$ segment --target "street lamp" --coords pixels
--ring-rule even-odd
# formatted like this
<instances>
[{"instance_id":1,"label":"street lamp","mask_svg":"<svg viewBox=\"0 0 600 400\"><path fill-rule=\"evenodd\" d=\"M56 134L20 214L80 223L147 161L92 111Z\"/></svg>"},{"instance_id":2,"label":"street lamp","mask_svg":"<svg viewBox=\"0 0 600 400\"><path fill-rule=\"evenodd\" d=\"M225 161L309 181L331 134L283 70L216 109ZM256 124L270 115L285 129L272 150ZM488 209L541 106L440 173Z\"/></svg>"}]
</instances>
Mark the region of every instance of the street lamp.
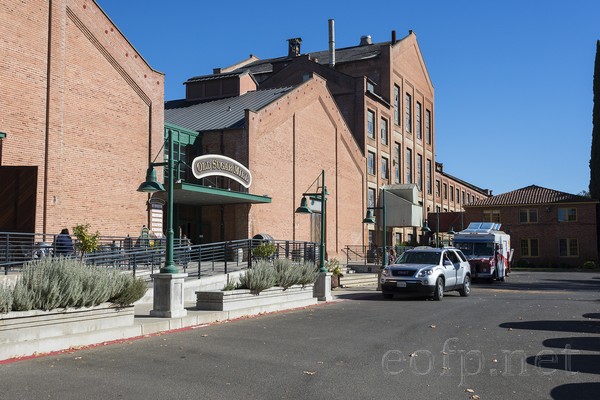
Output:
<instances>
[{"instance_id":1,"label":"street lamp","mask_svg":"<svg viewBox=\"0 0 600 400\"><path fill-rule=\"evenodd\" d=\"M320 192L311 193L307 192L303 193L300 207L296 208L296 213L305 214L312 214L312 210L308 206L308 202L307 197L311 197L319 199L321 202L321 227L320 250L320 272L327 272L327 268L325 266L326 232L326 200L327 190L325 184L325 172L323 169L320 177L321 179ZM318 176L315 182L319 180ZM319 187L317 184L317 190Z\"/></svg>"},{"instance_id":2,"label":"street lamp","mask_svg":"<svg viewBox=\"0 0 600 400\"><path fill-rule=\"evenodd\" d=\"M382 210L382 226L383 230L382 237L382 244L383 248L382 257L382 268L386 267L388 260L387 261L386 244L386 232L387 228L386 223L386 209L385 194L386 190L382 187L381 202L382 203L381 207L367 207L367 212L366 216L363 221L363 223L375 224L376 220L372 210Z\"/></svg>"},{"instance_id":3,"label":"street lamp","mask_svg":"<svg viewBox=\"0 0 600 400\"><path fill-rule=\"evenodd\" d=\"M157 163L151 162L147 170L146 181L139 186L138 191L148 193L152 193L165 190L164 186L156 180L156 173L153 167L160 166L166 167L166 171L168 175L167 200L167 224L166 245L165 264L160 270L158 274L152 274L154 288L153 295L153 308L150 312L150 316L173 318L182 317L187 315L187 311L184 307L184 278L189 275L186 273L180 273L174 263L173 250L174 245L173 214L174 171L173 148L173 132L169 129L167 133L168 158L167 162L163 162Z\"/></svg>"},{"instance_id":4,"label":"street lamp","mask_svg":"<svg viewBox=\"0 0 600 400\"><path fill-rule=\"evenodd\" d=\"M173 151L173 134L171 130L168 130L168 161L156 163L151 162L147 170L146 181L141 184L138 189L139 192L152 193L160 191L165 191L164 185L157 181L156 174L154 167L159 166L165 167L168 174L167 201L167 224L165 265L160 269L160 273L168 273L175 274L179 272L178 268L174 264L173 250L174 244L173 215L173 196L174 174Z\"/></svg>"}]
</instances>

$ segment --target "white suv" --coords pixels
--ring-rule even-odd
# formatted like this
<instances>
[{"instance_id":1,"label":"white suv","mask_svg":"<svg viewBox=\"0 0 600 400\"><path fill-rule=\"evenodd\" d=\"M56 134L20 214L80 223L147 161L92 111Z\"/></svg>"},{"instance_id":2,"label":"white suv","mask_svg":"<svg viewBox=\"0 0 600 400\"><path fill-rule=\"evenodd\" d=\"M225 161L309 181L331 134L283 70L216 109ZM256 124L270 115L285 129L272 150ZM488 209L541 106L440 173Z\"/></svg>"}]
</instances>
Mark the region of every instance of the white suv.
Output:
<instances>
[{"instance_id":1,"label":"white suv","mask_svg":"<svg viewBox=\"0 0 600 400\"><path fill-rule=\"evenodd\" d=\"M446 291L457 290L461 296L469 296L471 288L470 266L464 254L458 249L451 247L440 248L424 247L417 247L403 253L394 264L385 267L382 272L380 280L383 297L387 299L392 298L395 293L410 293L424 295L440 301Z\"/></svg>"}]
</instances>

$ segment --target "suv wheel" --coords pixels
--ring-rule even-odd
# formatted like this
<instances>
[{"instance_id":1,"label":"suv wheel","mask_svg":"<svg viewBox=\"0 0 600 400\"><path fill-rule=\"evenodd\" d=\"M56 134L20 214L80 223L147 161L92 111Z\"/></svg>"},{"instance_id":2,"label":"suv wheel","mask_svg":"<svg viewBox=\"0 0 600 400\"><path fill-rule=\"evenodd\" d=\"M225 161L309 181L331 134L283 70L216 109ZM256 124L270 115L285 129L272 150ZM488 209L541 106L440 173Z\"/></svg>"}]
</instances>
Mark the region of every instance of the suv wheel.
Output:
<instances>
[{"instance_id":1,"label":"suv wheel","mask_svg":"<svg viewBox=\"0 0 600 400\"><path fill-rule=\"evenodd\" d=\"M442 278L438 277L436 281L436 286L435 291L433 295L433 299L437 301L439 301L443 299L444 293L444 282Z\"/></svg>"},{"instance_id":2,"label":"suv wheel","mask_svg":"<svg viewBox=\"0 0 600 400\"><path fill-rule=\"evenodd\" d=\"M471 280L469 275L466 275L461 289L459 289L459 294L464 297L469 296L471 291Z\"/></svg>"}]
</instances>

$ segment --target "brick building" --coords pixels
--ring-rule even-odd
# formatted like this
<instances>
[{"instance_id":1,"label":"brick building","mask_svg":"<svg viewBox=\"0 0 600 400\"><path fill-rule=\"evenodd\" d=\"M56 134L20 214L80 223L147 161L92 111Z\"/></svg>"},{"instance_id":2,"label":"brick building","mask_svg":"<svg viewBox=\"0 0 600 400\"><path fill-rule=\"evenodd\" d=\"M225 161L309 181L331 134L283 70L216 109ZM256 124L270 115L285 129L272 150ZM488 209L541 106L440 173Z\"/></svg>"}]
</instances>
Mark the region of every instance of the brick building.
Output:
<instances>
[{"instance_id":1,"label":"brick building","mask_svg":"<svg viewBox=\"0 0 600 400\"><path fill-rule=\"evenodd\" d=\"M596 208L598 200L532 185L465 205L465 221L485 221L501 223L503 230L511 235L511 244L514 250L513 265L563 266L581 266L586 260L598 260L598 254L596 222Z\"/></svg>"},{"instance_id":2,"label":"brick building","mask_svg":"<svg viewBox=\"0 0 600 400\"><path fill-rule=\"evenodd\" d=\"M196 156L207 154L224 155L246 165L252 174L252 184L248 190L232 179L215 176L198 180L185 168L177 178L183 182L175 186L175 217L177 234L184 233L195 242L216 242L250 237L263 233L278 239L290 239L308 241L320 241L320 213L316 212L308 216L294 213L305 192L317 192L320 182L314 183L324 169L327 192L327 249L330 256L338 256L346 243L362 243L362 220L365 208L364 189L363 156L321 77L315 75L298 85L280 88L256 90L247 74L233 74L203 79L195 79L193 84L188 83L188 92L197 93L191 99L166 103L165 117L168 129L188 135L190 140L178 140L175 156L189 165ZM209 92L212 101L204 102L199 101ZM203 196L210 186L213 196ZM239 94L230 96L229 89Z\"/></svg>"},{"instance_id":3,"label":"brick building","mask_svg":"<svg viewBox=\"0 0 600 400\"><path fill-rule=\"evenodd\" d=\"M81 223L89 223L103 235L121 235L138 232L141 226L148 223L146 195L135 190L144 177L149 160L159 153L163 143L164 75L153 70L93 0L56 0L51 1L2 1L0 7L0 130L4 133L0 139L0 231L35 232L53 234Z\"/></svg>"},{"instance_id":4,"label":"brick building","mask_svg":"<svg viewBox=\"0 0 600 400\"><path fill-rule=\"evenodd\" d=\"M161 232L163 194L149 196L136 191L150 161L161 160L165 133L176 135L176 158L189 162L198 155L219 154L235 159L251 171L254 179L249 190L230 179L219 177L196 179L181 164L174 189L177 234L187 233L195 243L245 238L264 232L281 239L319 240L320 204L311 198L315 212L310 218L294 213L304 192L314 190L315 179L325 170L327 191L327 248L329 255L338 255L346 244L380 243L381 224L363 225L366 208L381 205L382 190L409 205L404 223L388 223L386 243L419 239L425 213L448 207L449 211L460 209L464 202L442 200L444 183L475 199L486 196L482 190L443 173L435 159L434 90L413 31L399 41L393 32L389 42L375 43L363 36L357 46L337 50L332 40L327 51L301 54L301 38L290 39L287 56L263 61L253 56L235 65L214 70L213 74L190 78L186 83L186 98L164 104L164 74L153 70L93 0L57 0L50 2L2 2L0 36L2 54L0 66L0 184L0 231L55 233L64 228L87 222L104 235L136 234L144 223ZM387 213L397 220L395 206ZM401 199L399 193L408 193L408 199Z\"/></svg>"},{"instance_id":5,"label":"brick building","mask_svg":"<svg viewBox=\"0 0 600 400\"><path fill-rule=\"evenodd\" d=\"M200 133L205 140L220 134L226 137L225 126L206 126L200 121L208 119L224 120L231 109L226 106L226 98L237 101L255 90L259 93L286 88L299 88L307 82L318 80L327 94L319 97L322 105L313 107L329 109L327 118L320 113L310 113L302 120L290 118L307 107L299 98L285 97L284 104L264 115L261 125L269 128L264 134L281 155L281 161L289 161L294 170L311 171L309 175L316 176L322 161L327 174L335 176L342 170L349 176L361 174L353 179L356 187L345 196L354 204L349 210L339 212L333 221L338 224L350 221L342 230L348 229L348 234L335 233L339 244L381 244L381 224L362 226L361 219L367 208L381 206L382 189L393 199L400 193L408 193L407 199L397 199L396 204L408 201L410 206L401 211L410 215L394 219L395 206L389 206L386 239L388 245L405 241L421 241L421 227L427 214L436 210L462 211L462 204L489 196L489 192L444 173L442 165L435 161L434 90L414 33L410 31L405 38L398 40L394 31L389 42L374 43L365 35L357 46L337 49L331 40L328 51L301 54L301 38L288 39L288 56L262 60L253 55L243 61L228 67L215 69L212 74L190 78L186 83L186 99L166 103L165 121ZM234 153L243 160L249 154L248 165L259 171L265 161L264 176L270 189L264 193L276 193L273 183L298 178L297 174L277 176L283 163L275 170L266 160L253 158L261 154L266 143L253 142L252 124L248 120L237 127L246 135L239 149L224 149L223 154ZM255 226L268 232L283 232L286 228L276 221L293 219L291 205L284 210L273 207L251 206L266 210L262 220L249 217L248 234L257 233ZM327 119L340 116L345 123L336 125L335 131L348 131L354 140L346 140L344 147L329 147L330 136ZM313 159L306 167L300 165L296 153L286 155L291 144L293 153L306 146L306 154ZM297 202L298 191L281 188L287 202ZM354 155L345 163L337 158L342 151ZM306 129L307 134L301 138L293 135L294 129ZM203 151L221 152L216 144L211 147L205 143ZM284 214L275 219L267 218L275 212ZM220 109L212 107L218 101L224 102ZM305 90L296 92L295 96L311 93ZM417 187L416 195L412 196L411 184ZM335 159L330 161L326 154L336 154ZM335 226L330 219L328 214L328 226ZM290 117L276 116L279 112Z\"/></svg>"}]
</instances>

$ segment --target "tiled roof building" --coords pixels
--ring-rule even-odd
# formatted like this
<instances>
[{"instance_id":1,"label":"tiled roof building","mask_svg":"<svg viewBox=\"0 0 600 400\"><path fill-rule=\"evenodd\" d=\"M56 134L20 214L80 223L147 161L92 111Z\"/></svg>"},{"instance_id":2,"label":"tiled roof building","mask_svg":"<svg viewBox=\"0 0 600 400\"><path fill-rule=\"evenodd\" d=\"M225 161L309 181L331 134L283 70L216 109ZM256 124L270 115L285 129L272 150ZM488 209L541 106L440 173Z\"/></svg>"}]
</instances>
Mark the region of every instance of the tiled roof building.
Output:
<instances>
[{"instance_id":1,"label":"tiled roof building","mask_svg":"<svg viewBox=\"0 0 600 400\"><path fill-rule=\"evenodd\" d=\"M520 189L476 201L469 204L470 207L489 206L511 206L516 204L525 205L539 205L561 203L576 203L585 202L583 203L595 202L591 199L583 196L571 194L534 185L532 185Z\"/></svg>"},{"instance_id":2,"label":"tiled roof building","mask_svg":"<svg viewBox=\"0 0 600 400\"><path fill-rule=\"evenodd\" d=\"M585 261L592 260L598 262L598 249L596 217L598 201L587 197L567 193L534 185L484 199L465 205L465 222L480 221L500 222L504 231L510 234L513 250L513 264L522 265L551 266L581 266Z\"/></svg>"}]
</instances>

